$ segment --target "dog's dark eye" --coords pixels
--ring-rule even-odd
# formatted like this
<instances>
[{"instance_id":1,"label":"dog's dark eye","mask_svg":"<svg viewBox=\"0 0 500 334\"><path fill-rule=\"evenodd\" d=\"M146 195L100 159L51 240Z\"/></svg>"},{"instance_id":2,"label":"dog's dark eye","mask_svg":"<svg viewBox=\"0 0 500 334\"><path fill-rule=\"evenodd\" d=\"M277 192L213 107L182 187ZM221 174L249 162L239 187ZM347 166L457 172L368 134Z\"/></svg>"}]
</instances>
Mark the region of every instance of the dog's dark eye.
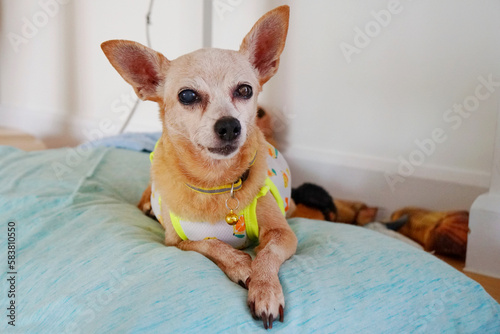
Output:
<instances>
[{"instance_id":1,"label":"dog's dark eye","mask_svg":"<svg viewBox=\"0 0 500 334\"><path fill-rule=\"evenodd\" d=\"M266 114L266 112L261 108L259 108L257 112L257 116L259 119L264 117Z\"/></svg>"},{"instance_id":2,"label":"dog's dark eye","mask_svg":"<svg viewBox=\"0 0 500 334\"><path fill-rule=\"evenodd\" d=\"M194 91L190 89L184 89L186 90L182 90L178 95L179 100L182 104L186 105L190 105L198 101L199 101L199 97L197 93Z\"/></svg>"},{"instance_id":3,"label":"dog's dark eye","mask_svg":"<svg viewBox=\"0 0 500 334\"><path fill-rule=\"evenodd\" d=\"M244 84L239 86L238 87L235 91L234 94L235 97L239 97L244 99L248 99L253 96L252 88L251 86Z\"/></svg>"}]
</instances>

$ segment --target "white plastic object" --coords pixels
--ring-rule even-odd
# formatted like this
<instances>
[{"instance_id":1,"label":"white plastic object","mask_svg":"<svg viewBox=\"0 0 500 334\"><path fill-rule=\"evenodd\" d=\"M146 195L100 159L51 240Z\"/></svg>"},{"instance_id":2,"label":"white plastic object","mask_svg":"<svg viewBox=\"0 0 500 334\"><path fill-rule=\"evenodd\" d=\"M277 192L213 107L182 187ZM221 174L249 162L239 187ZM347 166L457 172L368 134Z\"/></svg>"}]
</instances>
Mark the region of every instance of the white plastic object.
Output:
<instances>
[{"instance_id":1,"label":"white plastic object","mask_svg":"<svg viewBox=\"0 0 500 334\"><path fill-rule=\"evenodd\" d=\"M488 193L481 195L475 200L470 209L469 224L470 233L468 237L468 241L466 259L466 264L464 270L494 277L500 278L500 107L497 123L496 140L494 158L490 188Z\"/></svg>"}]
</instances>

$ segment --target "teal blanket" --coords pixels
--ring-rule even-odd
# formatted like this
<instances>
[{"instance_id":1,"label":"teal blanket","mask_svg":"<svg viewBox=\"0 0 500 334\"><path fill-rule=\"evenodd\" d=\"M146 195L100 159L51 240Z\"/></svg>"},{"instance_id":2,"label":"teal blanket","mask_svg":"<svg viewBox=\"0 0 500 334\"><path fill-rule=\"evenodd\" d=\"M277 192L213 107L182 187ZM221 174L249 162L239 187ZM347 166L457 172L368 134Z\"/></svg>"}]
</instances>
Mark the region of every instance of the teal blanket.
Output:
<instances>
[{"instance_id":1,"label":"teal blanket","mask_svg":"<svg viewBox=\"0 0 500 334\"><path fill-rule=\"evenodd\" d=\"M143 215L135 206L148 182L149 163L148 154L115 148L63 149L27 153L10 147L0 147L0 259L2 277L0 303L2 311L0 333L245 333L264 332L262 324L252 319L246 303L247 290L228 280L215 264L196 252L185 252L162 244L163 230L157 222ZM431 255L372 231L353 226L293 218L289 223L299 239L297 254L283 265L279 273L286 300L285 323L274 322L274 333L500 333L500 306L476 283Z\"/></svg>"}]
</instances>

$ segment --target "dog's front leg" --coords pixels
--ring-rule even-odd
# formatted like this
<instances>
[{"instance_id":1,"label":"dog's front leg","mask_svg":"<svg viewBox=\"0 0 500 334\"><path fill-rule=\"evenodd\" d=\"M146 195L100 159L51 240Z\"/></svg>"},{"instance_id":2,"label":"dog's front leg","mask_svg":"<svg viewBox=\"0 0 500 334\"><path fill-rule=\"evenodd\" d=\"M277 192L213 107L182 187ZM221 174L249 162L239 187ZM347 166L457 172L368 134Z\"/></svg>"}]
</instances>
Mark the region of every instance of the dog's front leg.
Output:
<instances>
[{"instance_id":1,"label":"dog's front leg","mask_svg":"<svg viewBox=\"0 0 500 334\"><path fill-rule=\"evenodd\" d=\"M252 260L250 255L240 250L234 249L233 247L226 243L216 239L206 239L208 240L192 241L188 240L182 241L177 245L178 249L189 251L195 251L205 256L211 260L227 275L229 279L247 289L246 283L251 273L251 266Z\"/></svg>"},{"instance_id":2,"label":"dog's front leg","mask_svg":"<svg viewBox=\"0 0 500 334\"><path fill-rule=\"evenodd\" d=\"M256 318L262 318L265 328L271 328L274 320L280 317L280 321L284 321L284 309L285 303L282 288L279 279L278 274L281 264L289 258L295 253L297 245L297 239L280 210L272 195L269 193L259 200L257 207L257 215L259 223L259 245L256 249L257 254L252 264L252 271L248 285L249 292L248 297L248 302L252 315Z\"/></svg>"},{"instance_id":3,"label":"dog's front leg","mask_svg":"<svg viewBox=\"0 0 500 334\"><path fill-rule=\"evenodd\" d=\"M190 251L195 251L203 255L211 260L227 275L229 279L247 289L246 283L251 274L251 264L252 260L250 255L240 250L235 249L228 244L216 239L208 239L196 241L186 240L183 241L176 233L170 220L167 216L164 222L165 234L165 244L168 246L175 246L181 250Z\"/></svg>"}]
</instances>

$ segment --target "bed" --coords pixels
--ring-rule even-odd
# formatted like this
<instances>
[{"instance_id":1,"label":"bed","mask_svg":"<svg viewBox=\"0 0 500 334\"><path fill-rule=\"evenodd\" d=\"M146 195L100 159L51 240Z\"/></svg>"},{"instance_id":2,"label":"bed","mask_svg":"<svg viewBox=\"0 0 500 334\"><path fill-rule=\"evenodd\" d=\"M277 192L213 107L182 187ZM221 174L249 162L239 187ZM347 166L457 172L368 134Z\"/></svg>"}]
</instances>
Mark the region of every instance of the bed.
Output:
<instances>
[{"instance_id":1,"label":"bed","mask_svg":"<svg viewBox=\"0 0 500 334\"><path fill-rule=\"evenodd\" d=\"M194 252L187 252L162 245L163 230L157 222L143 215L135 206L148 182L149 162L146 146L154 144L154 136L143 135L141 141L131 135L76 148L56 149L29 153L7 146L0 147L0 249L2 268L6 268L8 246L15 244L15 267L2 269L8 278L14 275L14 284L2 278L2 333L252 333L265 331L261 322L253 320L246 304L247 291L231 281L209 260ZM297 253L282 266L279 274L286 300L284 323L275 322L272 332L280 333L500 333L500 306L478 284L431 255L399 241L370 230L348 225L301 219L290 219L289 223L299 239ZM13 299L15 306L15 327L9 324L9 306ZM15 238L7 238L9 226L15 228ZM15 289L15 298L10 298L6 291Z\"/></svg>"}]
</instances>

